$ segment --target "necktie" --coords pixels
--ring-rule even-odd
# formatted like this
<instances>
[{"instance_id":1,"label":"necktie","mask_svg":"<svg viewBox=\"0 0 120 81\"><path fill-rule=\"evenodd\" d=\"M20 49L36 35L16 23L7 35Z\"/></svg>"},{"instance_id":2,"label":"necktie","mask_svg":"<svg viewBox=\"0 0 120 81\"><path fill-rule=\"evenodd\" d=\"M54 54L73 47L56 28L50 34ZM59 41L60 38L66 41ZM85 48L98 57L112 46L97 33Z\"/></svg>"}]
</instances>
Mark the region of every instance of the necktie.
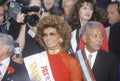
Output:
<instances>
[{"instance_id":1,"label":"necktie","mask_svg":"<svg viewBox=\"0 0 120 81\"><path fill-rule=\"evenodd\" d=\"M92 62L91 64L92 60L93 55L91 54L89 54L89 62L91 68L92 66Z\"/></svg>"}]
</instances>

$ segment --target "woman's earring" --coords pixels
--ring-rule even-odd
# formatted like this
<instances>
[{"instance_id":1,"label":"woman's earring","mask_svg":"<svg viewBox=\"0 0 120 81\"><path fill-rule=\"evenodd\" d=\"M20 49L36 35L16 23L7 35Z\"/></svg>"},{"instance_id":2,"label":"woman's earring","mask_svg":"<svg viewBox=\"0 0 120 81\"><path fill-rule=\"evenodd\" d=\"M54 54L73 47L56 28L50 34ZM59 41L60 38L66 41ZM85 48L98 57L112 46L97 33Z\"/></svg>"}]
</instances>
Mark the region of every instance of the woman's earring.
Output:
<instances>
[{"instance_id":1,"label":"woman's earring","mask_svg":"<svg viewBox=\"0 0 120 81\"><path fill-rule=\"evenodd\" d=\"M62 43L63 41L63 39L60 39L59 42Z\"/></svg>"}]
</instances>

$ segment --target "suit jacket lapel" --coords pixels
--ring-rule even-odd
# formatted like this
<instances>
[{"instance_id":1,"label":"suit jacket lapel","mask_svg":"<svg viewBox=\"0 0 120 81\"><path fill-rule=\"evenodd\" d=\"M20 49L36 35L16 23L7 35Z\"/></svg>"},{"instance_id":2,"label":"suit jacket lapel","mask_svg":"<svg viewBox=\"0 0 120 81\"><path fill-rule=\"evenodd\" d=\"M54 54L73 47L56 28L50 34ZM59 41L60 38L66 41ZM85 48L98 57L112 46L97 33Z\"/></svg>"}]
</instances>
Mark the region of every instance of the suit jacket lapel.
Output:
<instances>
[{"instance_id":1,"label":"suit jacket lapel","mask_svg":"<svg viewBox=\"0 0 120 81\"><path fill-rule=\"evenodd\" d=\"M102 67L104 67L104 63L103 58L104 60L104 55L102 51L100 51L102 50L98 51L94 64L92 70L96 78L97 77L98 77L103 74L100 74L104 72L103 71Z\"/></svg>"},{"instance_id":2,"label":"suit jacket lapel","mask_svg":"<svg viewBox=\"0 0 120 81\"><path fill-rule=\"evenodd\" d=\"M98 71L101 66L101 59L102 55L101 51L102 50L98 51L94 64L92 69L94 74L95 72L96 74L97 69Z\"/></svg>"},{"instance_id":3,"label":"suit jacket lapel","mask_svg":"<svg viewBox=\"0 0 120 81\"><path fill-rule=\"evenodd\" d=\"M3 77L2 81L4 81L8 80L9 81L10 77L11 77L11 73L9 73L6 69L5 75ZM11 66L14 68L14 64L12 60L10 60L10 65L9 63L8 67Z\"/></svg>"}]
</instances>

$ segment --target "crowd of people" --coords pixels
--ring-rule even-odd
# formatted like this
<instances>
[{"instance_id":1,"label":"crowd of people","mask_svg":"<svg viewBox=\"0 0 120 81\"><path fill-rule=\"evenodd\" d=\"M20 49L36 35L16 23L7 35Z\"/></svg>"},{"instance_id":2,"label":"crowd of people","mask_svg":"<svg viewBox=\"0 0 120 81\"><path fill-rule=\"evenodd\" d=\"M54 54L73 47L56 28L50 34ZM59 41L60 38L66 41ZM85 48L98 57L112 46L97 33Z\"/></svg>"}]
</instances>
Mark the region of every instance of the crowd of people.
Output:
<instances>
[{"instance_id":1,"label":"crowd of people","mask_svg":"<svg viewBox=\"0 0 120 81\"><path fill-rule=\"evenodd\" d=\"M0 0L0 52L1 50L0 57L0 81L120 81L120 45L119 41L120 39L119 35L120 31L120 2L118 1L105 0L100 4L99 0ZM105 3L107 5L101 5Z\"/></svg>"}]
</instances>

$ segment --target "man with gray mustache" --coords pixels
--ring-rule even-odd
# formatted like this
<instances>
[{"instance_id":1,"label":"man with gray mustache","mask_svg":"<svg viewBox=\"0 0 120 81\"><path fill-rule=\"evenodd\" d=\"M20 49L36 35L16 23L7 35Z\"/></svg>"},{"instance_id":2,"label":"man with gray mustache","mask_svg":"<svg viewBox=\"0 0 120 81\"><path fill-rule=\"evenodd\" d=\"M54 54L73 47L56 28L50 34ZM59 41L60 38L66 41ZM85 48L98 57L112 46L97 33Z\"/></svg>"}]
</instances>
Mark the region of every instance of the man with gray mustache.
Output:
<instances>
[{"instance_id":1,"label":"man with gray mustache","mask_svg":"<svg viewBox=\"0 0 120 81\"><path fill-rule=\"evenodd\" d=\"M97 81L118 81L118 64L117 57L114 55L109 53L102 50L101 49L102 44L103 40L103 32L101 23L100 23L96 21L90 21L84 25L82 31L82 38L86 45L85 46L83 49L77 51L77 57L80 64L80 66L82 70L83 74L86 79L87 77L89 81L94 81L92 80Z\"/></svg>"}]
</instances>

